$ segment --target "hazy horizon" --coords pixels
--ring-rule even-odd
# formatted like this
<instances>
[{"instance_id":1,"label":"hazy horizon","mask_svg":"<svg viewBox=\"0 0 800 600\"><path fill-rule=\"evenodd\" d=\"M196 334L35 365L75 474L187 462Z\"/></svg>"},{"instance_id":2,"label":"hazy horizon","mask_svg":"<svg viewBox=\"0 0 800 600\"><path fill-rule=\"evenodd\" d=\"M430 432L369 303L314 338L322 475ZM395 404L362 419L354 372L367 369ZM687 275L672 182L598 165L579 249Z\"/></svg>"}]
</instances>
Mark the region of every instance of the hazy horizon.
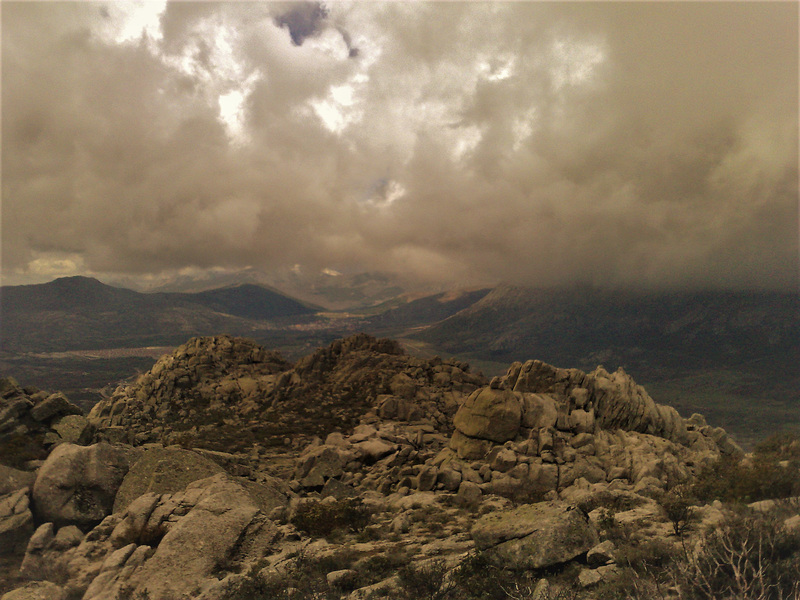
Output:
<instances>
[{"instance_id":1,"label":"hazy horizon","mask_svg":"<svg viewBox=\"0 0 800 600\"><path fill-rule=\"evenodd\" d=\"M2 285L38 283L73 274L146 285L183 278L225 277L249 270L268 274L385 272L417 285L475 285L501 282L538 287L580 284L617 288L798 290L798 6L795 2L387 3L162 3L2 2Z\"/></svg>"}]
</instances>

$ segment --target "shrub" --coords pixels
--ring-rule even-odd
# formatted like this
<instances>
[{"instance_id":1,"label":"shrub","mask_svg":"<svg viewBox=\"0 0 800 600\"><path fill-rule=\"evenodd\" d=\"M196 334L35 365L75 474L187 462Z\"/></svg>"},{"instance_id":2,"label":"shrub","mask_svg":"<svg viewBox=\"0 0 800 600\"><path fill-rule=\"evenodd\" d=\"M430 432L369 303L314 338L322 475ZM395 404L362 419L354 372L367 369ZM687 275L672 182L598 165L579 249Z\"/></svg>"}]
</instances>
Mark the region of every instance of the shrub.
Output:
<instances>
[{"instance_id":1,"label":"shrub","mask_svg":"<svg viewBox=\"0 0 800 600\"><path fill-rule=\"evenodd\" d=\"M628 568L638 574L643 575L654 573L664 573L666 568L679 558L680 554L672 544L661 539L650 539L637 544L631 544L619 547L615 553L615 557L618 565L624 568Z\"/></svg>"},{"instance_id":2,"label":"shrub","mask_svg":"<svg viewBox=\"0 0 800 600\"><path fill-rule=\"evenodd\" d=\"M500 568L490 561L485 553L479 552L474 552L467 555L453 574L455 580L459 588L466 591L461 597L485 600L504 600L509 595L503 591L503 585L511 585L511 580L515 578L509 571Z\"/></svg>"},{"instance_id":3,"label":"shrub","mask_svg":"<svg viewBox=\"0 0 800 600\"><path fill-rule=\"evenodd\" d=\"M780 600L800 597L800 534L787 532L782 523L772 516L759 513L741 511L732 513L720 524L704 536L701 547L686 571L686 579L683 586L690 597L700 600L711 600L719 598L735 598L739 600Z\"/></svg>"},{"instance_id":4,"label":"shrub","mask_svg":"<svg viewBox=\"0 0 800 600\"><path fill-rule=\"evenodd\" d=\"M447 578L448 570L445 560L437 559L421 565L408 564L400 568L398 572L401 597L406 600L441 600L454 597L457 589L455 578Z\"/></svg>"},{"instance_id":5,"label":"shrub","mask_svg":"<svg viewBox=\"0 0 800 600\"><path fill-rule=\"evenodd\" d=\"M602 539L611 540L615 542L630 543L633 533L632 527L628 524L622 524L616 519L614 510L607 508L601 509L600 516L598 523L599 531Z\"/></svg>"},{"instance_id":6,"label":"shrub","mask_svg":"<svg viewBox=\"0 0 800 600\"><path fill-rule=\"evenodd\" d=\"M729 502L742 502L747 503L760 500L785 498L800 495L800 438L794 433L780 433L772 436L757 446L750 463L744 463L733 457L725 456L700 471L692 490L694 495L701 500L708 501L716 499Z\"/></svg>"},{"instance_id":7,"label":"shrub","mask_svg":"<svg viewBox=\"0 0 800 600\"><path fill-rule=\"evenodd\" d=\"M370 522L370 512L357 497L329 502L312 502L300 505L291 521L298 529L316 537L322 537L330 535L333 531L340 530L352 532L359 532Z\"/></svg>"},{"instance_id":8,"label":"shrub","mask_svg":"<svg viewBox=\"0 0 800 600\"><path fill-rule=\"evenodd\" d=\"M334 554L321 556L300 552L282 572L274 571L265 575L260 574L262 565L254 566L243 581L239 582L236 589L231 591L225 596L223 600L285 600L290 598L297 600L339 600L343 590L352 589L361 585L360 577L356 575L344 581L337 587L329 586L326 576L329 572L349 568L355 555L352 551L342 551Z\"/></svg>"},{"instance_id":9,"label":"shrub","mask_svg":"<svg viewBox=\"0 0 800 600\"><path fill-rule=\"evenodd\" d=\"M696 516L693 505L693 499L688 487L680 485L659 496L657 501L662 512L669 520L673 527L674 533L681 537L685 532L696 519Z\"/></svg>"},{"instance_id":10,"label":"shrub","mask_svg":"<svg viewBox=\"0 0 800 600\"><path fill-rule=\"evenodd\" d=\"M754 455L759 456L779 461L782 460L800 460L800 433L796 432L787 431L774 434L763 441L756 445Z\"/></svg>"}]
</instances>

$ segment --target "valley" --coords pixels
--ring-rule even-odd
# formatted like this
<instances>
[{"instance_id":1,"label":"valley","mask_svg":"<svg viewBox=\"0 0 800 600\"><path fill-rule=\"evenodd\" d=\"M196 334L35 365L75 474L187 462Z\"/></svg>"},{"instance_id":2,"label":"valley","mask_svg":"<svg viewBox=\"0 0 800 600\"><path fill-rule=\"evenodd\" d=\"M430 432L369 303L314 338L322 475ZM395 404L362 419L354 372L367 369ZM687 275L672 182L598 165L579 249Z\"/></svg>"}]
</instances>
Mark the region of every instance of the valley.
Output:
<instances>
[{"instance_id":1,"label":"valley","mask_svg":"<svg viewBox=\"0 0 800 600\"><path fill-rule=\"evenodd\" d=\"M545 290L501 286L431 294L409 293L385 279L363 279L369 293L335 291L335 311L292 298L277 290L250 283L203 291L142 293L108 286L90 278L68 278L37 286L3 287L0 372L45 389L61 389L86 411L103 396L105 389L149 369L158 358L194 335L232 334L246 336L294 361L339 338L359 332L398 339L408 353L427 359L436 356L465 360L488 376L503 374L510 362L535 358L555 364L590 370L601 364L610 371L622 367L642 382L658 401L676 406L685 417L699 411L728 430L747 448L780 428L800 428L800 308L795 294L713 292L678 294L618 292L581 287Z\"/></svg>"}]
</instances>

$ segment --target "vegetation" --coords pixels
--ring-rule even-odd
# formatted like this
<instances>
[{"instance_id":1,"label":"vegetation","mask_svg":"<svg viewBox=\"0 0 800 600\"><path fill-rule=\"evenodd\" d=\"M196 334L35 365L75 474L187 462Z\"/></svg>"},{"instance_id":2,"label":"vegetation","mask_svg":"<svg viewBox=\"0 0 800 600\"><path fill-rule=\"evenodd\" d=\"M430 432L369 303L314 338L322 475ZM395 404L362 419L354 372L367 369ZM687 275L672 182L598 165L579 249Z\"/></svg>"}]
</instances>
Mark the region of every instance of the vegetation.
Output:
<instances>
[{"instance_id":1,"label":"vegetation","mask_svg":"<svg viewBox=\"0 0 800 600\"><path fill-rule=\"evenodd\" d=\"M756 447L751 461L741 461L735 457L726 456L705 468L700 472L691 492L699 499L708 502L716 499L726 502L736 502L747 503L761 500L786 498L800 495L800 436L796 433L780 433L770 437Z\"/></svg>"},{"instance_id":2,"label":"vegetation","mask_svg":"<svg viewBox=\"0 0 800 600\"><path fill-rule=\"evenodd\" d=\"M297 529L305 532L314 537L327 537L337 530L357 533L370 523L370 514L368 510L362 503L360 499L354 498L348 498L331 502L323 501L308 502L299 506L291 520Z\"/></svg>"},{"instance_id":3,"label":"vegetation","mask_svg":"<svg viewBox=\"0 0 800 600\"><path fill-rule=\"evenodd\" d=\"M739 508L727 511L722 522L704 532L695 552L658 540L620 547L617 554L618 572L598 588L596 595L597 600L627 599L634 600L677 598L688 600L797 600L800 596L800 533L787 531L781 520L770 514Z\"/></svg>"}]
</instances>

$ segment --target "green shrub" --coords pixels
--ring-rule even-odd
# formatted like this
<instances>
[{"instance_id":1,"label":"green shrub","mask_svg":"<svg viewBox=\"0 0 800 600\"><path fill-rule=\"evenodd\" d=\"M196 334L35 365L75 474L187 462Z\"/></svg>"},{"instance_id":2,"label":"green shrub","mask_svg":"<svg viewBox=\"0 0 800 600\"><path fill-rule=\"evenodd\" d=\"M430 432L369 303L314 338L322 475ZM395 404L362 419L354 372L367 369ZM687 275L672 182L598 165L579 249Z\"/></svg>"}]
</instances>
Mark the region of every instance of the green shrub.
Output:
<instances>
[{"instance_id":1,"label":"green shrub","mask_svg":"<svg viewBox=\"0 0 800 600\"><path fill-rule=\"evenodd\" d=\"M670 543L662 539L647 539L639 543L617 547L615 555L617 564L621 567L630 569L636 573L642 575L664 572L666 568L681 556L679 551Z\"/></svg>"},{"instance_id":2,"label":"green shrub","mask_svg":"<svg viewBox=\"0 0 800 600\"><path fill-rule=\"evenodd\" d=\"M461 597L485 600L504 600L508 597L501 586L508 583L517 576L506 570L500 568L490 561L484 552L473 552L466 556L454 573L454 578L460 590L465 590Z\"/></svg>"},{"instance_id":3,"label":"green shrub","mask_svg":"<svg viewBox=\"0 0 800 600\"><path fill-rule=\"evenodd\" d=\"M756 445L754 455L769 458L777 461L784 460L800 460L800 433L789 431L774 434L763 441Z\"/></svg>"}]
</instances>

